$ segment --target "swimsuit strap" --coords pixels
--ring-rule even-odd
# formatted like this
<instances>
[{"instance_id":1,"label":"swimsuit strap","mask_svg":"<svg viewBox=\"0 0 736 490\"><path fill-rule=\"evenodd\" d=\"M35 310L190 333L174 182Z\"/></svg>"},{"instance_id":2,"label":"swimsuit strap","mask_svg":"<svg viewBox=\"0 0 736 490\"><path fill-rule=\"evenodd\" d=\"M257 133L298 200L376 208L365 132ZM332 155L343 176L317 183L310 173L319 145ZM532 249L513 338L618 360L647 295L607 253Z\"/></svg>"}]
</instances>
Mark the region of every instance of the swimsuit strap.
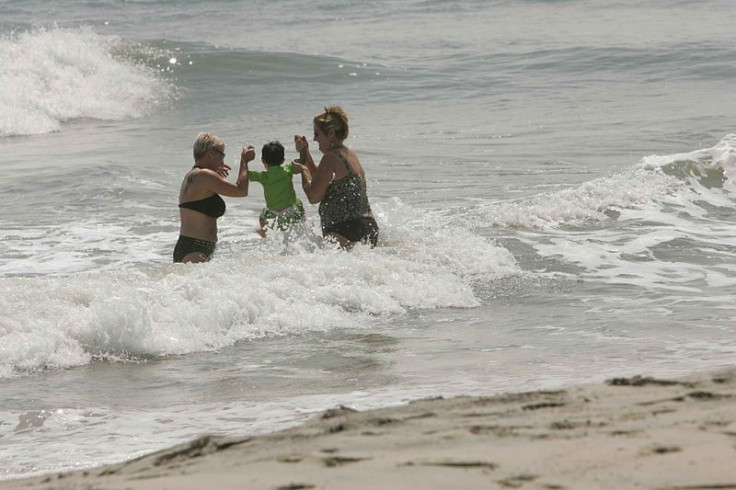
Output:
<instances>
[{"instance_id":1,"label":"swimsuit strap","mask_svg":"<svg viewBox=\"0 0 736 490\"><path fill-rule=\"evenodd\" d=\"M354 175L348 162L346 158L341 151L338 150L337 153L344 163L348 174L350 176Z\"/></svg>"}]
</instances>

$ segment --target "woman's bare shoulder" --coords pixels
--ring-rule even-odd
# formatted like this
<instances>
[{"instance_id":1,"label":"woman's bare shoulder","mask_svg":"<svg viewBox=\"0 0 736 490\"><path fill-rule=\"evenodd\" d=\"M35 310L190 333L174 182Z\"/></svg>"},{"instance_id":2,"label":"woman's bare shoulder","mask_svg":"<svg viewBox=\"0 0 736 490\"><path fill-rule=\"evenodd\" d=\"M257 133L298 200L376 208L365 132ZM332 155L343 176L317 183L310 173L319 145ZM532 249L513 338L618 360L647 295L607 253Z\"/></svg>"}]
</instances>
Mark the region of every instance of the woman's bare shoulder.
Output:
<instances>
[{"instance_id":1,"label":"woman's bare shoulder","mask_svg":"<svg viewBox=\"0 0 736 490\"><path fill-rule=\"evenodd\" d=\"M182 197L187 197L187 200L195 199L204 195L212 192L211 188L213 183L220 178L213 170L196 167L192 169L185 175L181 193Z\"/></svg>"},{"instance_id":2,"label":"woman's bare shoulder","mask_svg":"<svg viewBox=\"0 0 736 490\"><path fill-rule=\"evenodd\" d=\"M360 175L364 175L364 170L358 156L352 149L347 149L347 159L353 173L356 173Z\"/></svg>"},{"instance_id":3,"label":"woman's bare shoulder","mask_svg":"<svg viewBox=\"0 0 736 490\"><path fill-rule=\"evenodd\" d=\"M337 151L333 150L324 154L320 162L320 166L323 164L332 167L336 166L341 160Z\"/></svg>"}]
</instances>

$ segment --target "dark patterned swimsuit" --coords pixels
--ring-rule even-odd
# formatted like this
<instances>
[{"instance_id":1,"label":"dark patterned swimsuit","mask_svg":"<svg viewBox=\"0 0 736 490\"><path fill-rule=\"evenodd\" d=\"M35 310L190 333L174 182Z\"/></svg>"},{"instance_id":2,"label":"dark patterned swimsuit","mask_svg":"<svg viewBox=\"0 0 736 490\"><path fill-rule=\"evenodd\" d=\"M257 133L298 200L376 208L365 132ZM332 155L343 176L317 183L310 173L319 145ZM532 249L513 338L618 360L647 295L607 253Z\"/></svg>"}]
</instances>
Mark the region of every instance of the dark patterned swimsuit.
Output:
<instances>
[{"instance_id":1,"label":"dark patterned swimsuit","mask_svg":"<svg viewBox=\"0 0 736 490\"><path fill-rule=\"evenodd\" d=\"M379 230L376 222L372 215L367 195L367 188L365 180L358 175L353 173L344 155L338 151L338 155L346 166L347 175L330 183L319 206L319 212L323 234L335 233L353 242L369 242L374 247L377 242Z\"/></svg>"}]
</instances>

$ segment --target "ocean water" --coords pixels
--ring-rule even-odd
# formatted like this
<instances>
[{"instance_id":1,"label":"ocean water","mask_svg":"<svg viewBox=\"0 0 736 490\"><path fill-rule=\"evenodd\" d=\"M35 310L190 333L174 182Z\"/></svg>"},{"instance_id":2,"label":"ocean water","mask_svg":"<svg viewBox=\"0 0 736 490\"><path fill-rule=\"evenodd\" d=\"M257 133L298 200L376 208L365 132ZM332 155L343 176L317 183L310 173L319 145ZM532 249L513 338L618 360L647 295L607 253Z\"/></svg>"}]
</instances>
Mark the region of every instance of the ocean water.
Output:
<instances>
[{"instance_id":1,"label":"ocean water","mask_svg":"<svg viewBox=\"0 0 736 490\"><path fill-rule=\"evenodd\" d=\"M736 363L736 99L730 95L736 74L736 4L728 0L517 0L477 1L111 0L0 0L0 459L0 479L122 461L205 434L259 434L285 427L340 404L366 410L428 396L479 395L557 387L632 374L675 376ZM263 241L254 232L264 197L257 184L244 199L228 198L217 253L210 263L194 266L170 264L178 230L177 190L192 161L191 145L198 131L212 131L227 140L226 161L236 166L240 146L280 139L294 158L293 134L311 135L311 117L328 104L342 104L352 120L349 142L366 167L370 199L382 231L379 247L343 253L321 243L316 206L307 206L309 230L297 236L272 235Z\"/></svg>"}]
</instances>

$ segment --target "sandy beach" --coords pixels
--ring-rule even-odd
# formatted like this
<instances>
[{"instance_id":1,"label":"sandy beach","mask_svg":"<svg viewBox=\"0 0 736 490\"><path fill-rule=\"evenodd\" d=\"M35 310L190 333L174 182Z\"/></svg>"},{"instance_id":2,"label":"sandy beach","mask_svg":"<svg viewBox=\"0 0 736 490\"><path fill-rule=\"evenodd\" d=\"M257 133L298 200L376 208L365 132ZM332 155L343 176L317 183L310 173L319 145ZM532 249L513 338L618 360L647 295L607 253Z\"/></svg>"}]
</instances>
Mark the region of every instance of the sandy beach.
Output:
<instances>
[{"instance_id":1,"label":"sandy beach","mask_svg":"<svg viewBox=\"0 0 736 490\"><path fill-rule=\"evenodd\" d=\"M675 380L641 377L609 379L606 383L580 386L558 391L538 391L495 396L424 399L401 406L361 412L343 406L330 410L297 427L264 436L235 438L206 436L181 445L119 464L82 471L47 475L21 480L0 482L1 489L267 489L282 490L315 489L517 488L544 489L650 488L655 489L736 489L736 369L695 375Z\"/></svg>"}]
</instances>

